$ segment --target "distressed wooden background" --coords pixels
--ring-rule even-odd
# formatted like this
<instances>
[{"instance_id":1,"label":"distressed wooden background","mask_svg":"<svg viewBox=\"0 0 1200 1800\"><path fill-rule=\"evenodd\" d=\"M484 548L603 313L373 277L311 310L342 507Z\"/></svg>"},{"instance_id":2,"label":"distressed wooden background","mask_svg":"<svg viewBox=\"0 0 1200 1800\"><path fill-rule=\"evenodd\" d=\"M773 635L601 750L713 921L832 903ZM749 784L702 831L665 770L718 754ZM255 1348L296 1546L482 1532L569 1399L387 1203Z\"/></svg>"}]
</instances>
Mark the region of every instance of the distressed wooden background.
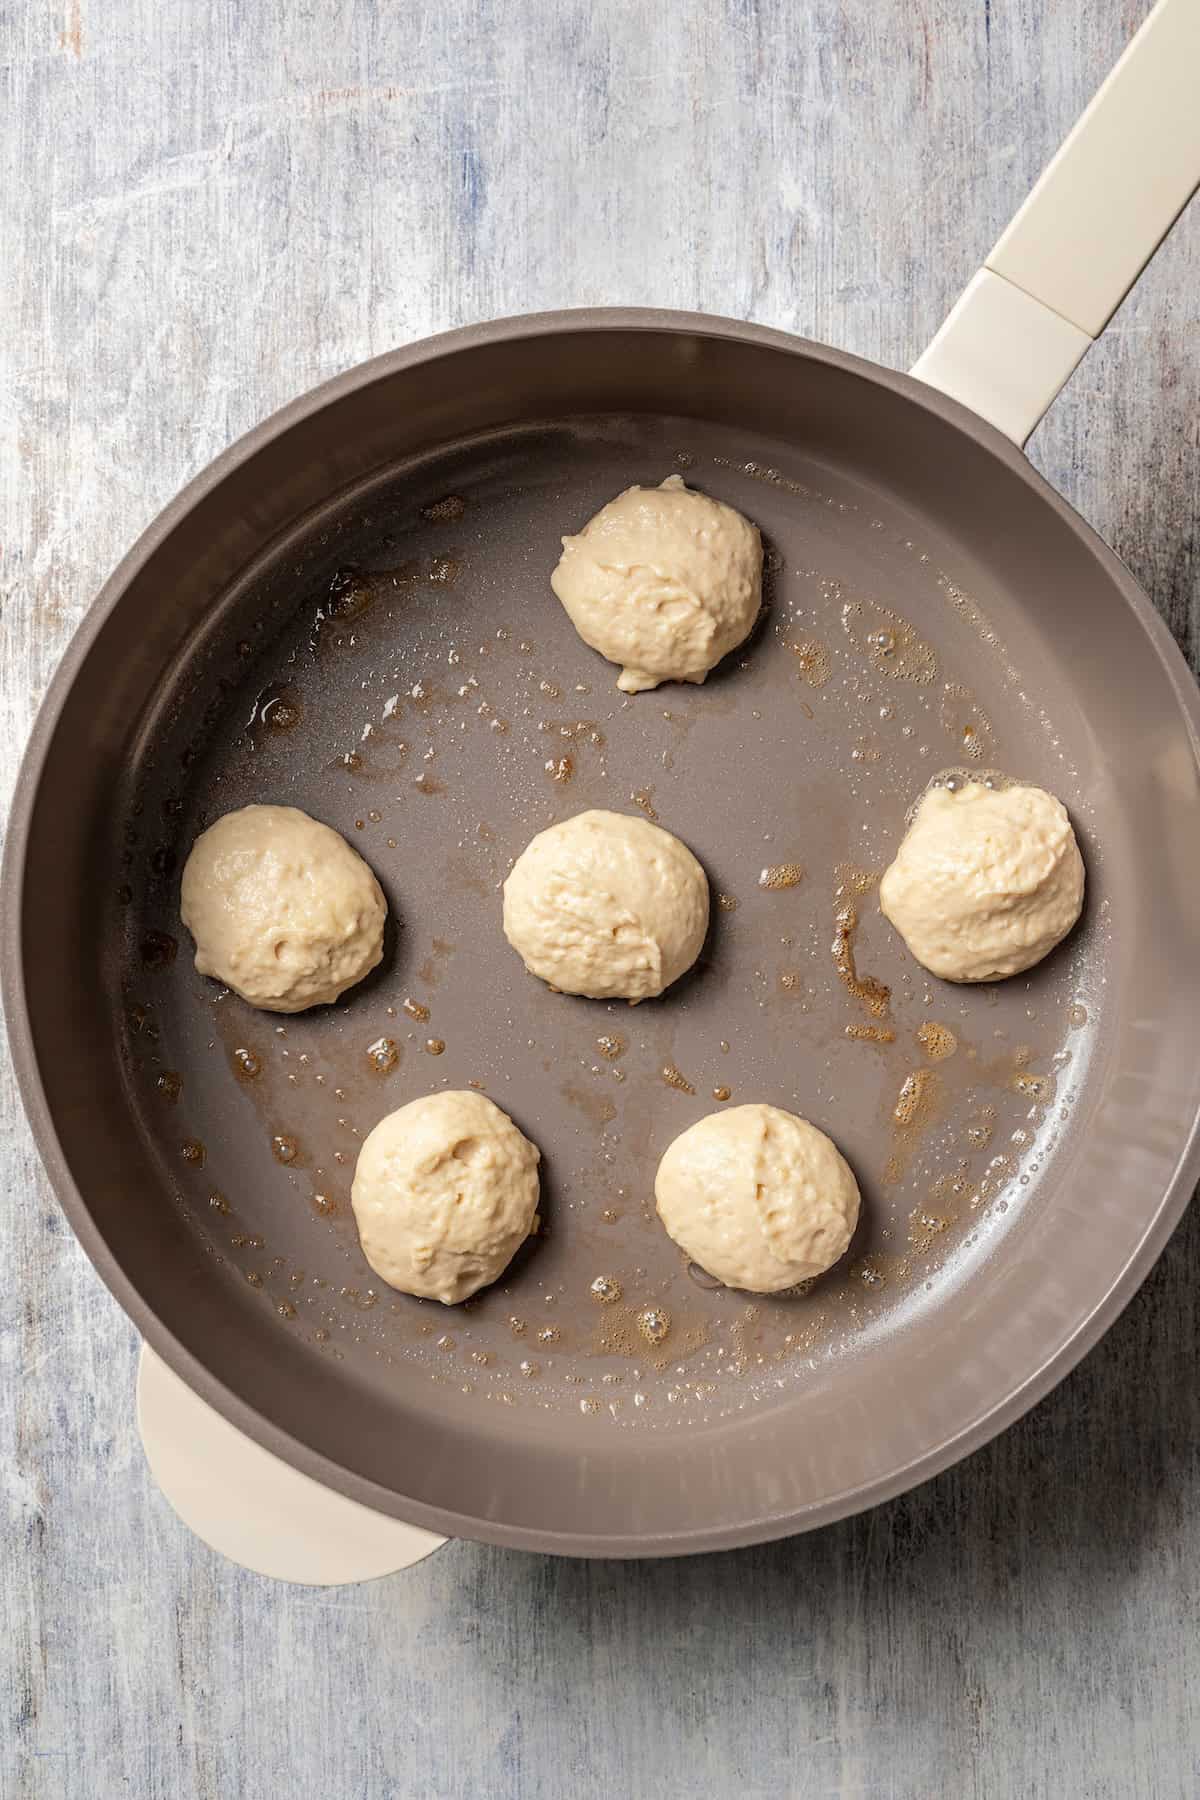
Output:
<instances>
[{"instance_id":1,"label":"distressed wooden background","mask_svg":"<svg viewBox=\"0 0 1200 1800\"><path fill-rule=\"evenodd\" d=\"M0 803L47 677L104 573L177 487L258 416L343 366L437 327L536 307L619 301L705 308L799 330L899 366L910 363L1146 9L1142 0L441 0L0 0ZM7 1065L0 1058L2 1588L0 1794L21 1796L495 1800L611 1796L1187 1797L1200 1793L1200 1404L1196 1382L1198 1218L1187 1221L1127 1315L1077 1373L1004 1439L906 1499L805 1540L681 1564L588 1566L456 1545L408 1575L340 1592L292 1590L237 1572L188 1537L148 1481L132 1420L135 1336L63 1225L33 1152ZM1200 652L1196 524L1200 509L1200 209L1183 222L1033 444L1036 461L1128 559L1194 660Z\"/></svg>"}]
</instances>

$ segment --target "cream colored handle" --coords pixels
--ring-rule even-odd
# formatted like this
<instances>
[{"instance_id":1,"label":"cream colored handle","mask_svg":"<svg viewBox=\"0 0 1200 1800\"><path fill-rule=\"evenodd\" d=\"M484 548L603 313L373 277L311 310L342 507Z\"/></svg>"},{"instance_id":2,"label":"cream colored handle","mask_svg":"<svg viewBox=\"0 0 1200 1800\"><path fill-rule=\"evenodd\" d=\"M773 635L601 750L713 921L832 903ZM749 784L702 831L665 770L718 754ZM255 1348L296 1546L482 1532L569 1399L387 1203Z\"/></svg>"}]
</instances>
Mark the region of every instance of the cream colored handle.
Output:
<instances>
[{"instance_id":1,"label":"cream colored handle","mask_svg":"<svg viewBox=\"0 0 1200 1800\"><path fill-rule=\"evenodd\" d=\"M965 403L1022 445L1200 184L1200 0L1159 0L914 369L914 375Z\"/></svg>"},{"instance_id":2,"label":"cream colored handle","mask_svg":"<svg viewBox=\"0 0 1200 1800\"><path fill-rule=\"evenodd\" d=\"M287 1464L243 1434L190 1388L144 1344L138 1365L137 1422L152 1475L179 1518L205 1543L239 1565L274 1579L314 1585L354 1583L398 1571L426 1557L449 1540L377 1512L335 1492Z\"/></svg>"}]
</instances>

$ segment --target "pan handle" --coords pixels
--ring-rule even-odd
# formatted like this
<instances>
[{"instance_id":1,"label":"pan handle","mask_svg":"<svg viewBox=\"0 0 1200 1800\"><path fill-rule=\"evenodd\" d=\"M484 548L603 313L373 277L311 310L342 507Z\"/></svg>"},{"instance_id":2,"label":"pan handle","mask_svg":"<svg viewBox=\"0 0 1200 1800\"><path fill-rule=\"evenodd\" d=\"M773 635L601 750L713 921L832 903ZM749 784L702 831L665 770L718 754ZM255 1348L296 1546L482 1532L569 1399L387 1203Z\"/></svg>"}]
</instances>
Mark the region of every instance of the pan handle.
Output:
<instances>
[{"instance_id":1,"label":"pan handle","mask_svg":"<svg viewBox=\"0 0 1200 1800\"><path fill-rule=\"evenodd\" d=\"M310 1585L342 1585L394 1573L419 1561L450 1540L383 1515L320 1484L247 1437L197 1394L144 1343L140 1355L137 1386L137 1422L151 1473L178 1517L203 1541L239 1565L271 1578Z\"/></svg>"},{"instance_id":2,"label":"pan handle","mask_svg":"<svg viewBox=\"0 0 1200 1800\"><path fill-rule=\"evenodd\" d=\"M1022 446L1200 184L1200 0L1159 0L911 373L979 414Z\"/></svg>"}]
</instances>

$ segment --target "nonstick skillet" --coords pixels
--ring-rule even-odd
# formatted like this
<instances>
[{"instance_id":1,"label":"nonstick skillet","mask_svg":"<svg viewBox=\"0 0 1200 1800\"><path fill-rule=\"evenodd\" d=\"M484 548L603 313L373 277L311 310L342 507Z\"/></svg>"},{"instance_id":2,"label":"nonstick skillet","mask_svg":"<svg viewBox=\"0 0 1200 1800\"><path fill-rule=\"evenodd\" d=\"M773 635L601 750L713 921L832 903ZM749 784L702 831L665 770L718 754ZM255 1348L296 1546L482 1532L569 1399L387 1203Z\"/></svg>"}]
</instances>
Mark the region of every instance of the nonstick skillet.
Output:
<instances>
[{"instance_id":1,"label":"nonstick skillet","mask_svg":"<svg viewBox=\"0 0 1200 1800\"><path fill-rule=\"evenodd\" d=\"M4 989L22 1090L51 1179L83 1244L148 1341L205 1400L289 1462L378 1510L453 1534L569 1554L643 1555L745 1543L808 1528L893 1494L978 1446L1041 1396L1096 1341L1152 1265L1195 1182L1200 1080L1190 995L1200 922L1197 696L1179 652L1126 569L1028 465L1019 447L1193 189L1200 171L1200 14L1190 0L1165 0L911 377L747 324L676 314L608 310L525 318L454 333L367 363L296 402L231 448L166 510L108 582L52 682L19 782L5 862ZM1088 910L1075 936L1029 978L964 990L926 979L879 915L872 887L925 783L954 767L1039 781L1071 808L1089 866ZM250 799L298 804L343 831L380 874L395 916L383 967L335 1008L276 1020L196 976L178 919L178 872L198 830ZM754 637L703 686L627 697L575 636L547 585L560 539L621 488L677 472L757 520L768 547L767 605ZM720 898L702 964L663 1000L629 1010L553 995L527 976L500 936L498 883L534 830L593 804L655 816L696 849ZM453 1311L391 1293L361 1260L347 1198L358 1142L380 1115L418 1093L472 1082L501 1103L544 1150L544 1228L497 1287ZM844 1266L811 1290L763 1300L717 1288L683 1263L652 1217L652 1171L670 1138L728 1097L789 1106L834 1133L861 1179L865 1222Z\"/></svg>"}]
</instances>

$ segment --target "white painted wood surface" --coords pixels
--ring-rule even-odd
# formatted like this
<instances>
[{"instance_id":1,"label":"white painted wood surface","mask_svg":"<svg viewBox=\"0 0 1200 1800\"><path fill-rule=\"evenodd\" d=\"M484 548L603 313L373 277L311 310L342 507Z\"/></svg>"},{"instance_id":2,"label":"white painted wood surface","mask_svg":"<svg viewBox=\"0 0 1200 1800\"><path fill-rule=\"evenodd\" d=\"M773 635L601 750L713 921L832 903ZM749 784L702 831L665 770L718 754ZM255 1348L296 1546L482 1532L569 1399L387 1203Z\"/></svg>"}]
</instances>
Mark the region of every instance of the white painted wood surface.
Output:
<instances>
[{"instance_id":1,"label":"white painted wood surface","mask_svg":"<svg viewBox=\"0 0 1200 1800\"><path fill-rule=\"evenodd\" d=\"M105 571L179 484L260 415L344 365L440 326L541 306L622 301L708 308L800 330L899 366L909 365L1142 15L1144 0L557 0L448 0L436 9L379 0L0 0L0 798L6 806L18 753L52 666ZM406 1576L338 1592L287 1589L234 1571L185 1534L148 1481L132 1421L135 1335L74 1244L38 1167L7 1067L0 1058L1 1456L6 1507L0 1629L0 1795L226 1800L243 1795L470 1800L605 1795L1192 1798L1200 1789L1200 1400L1197 1389L1199 1220L1187 1221L1129 1313L1065 1386L999 1442L906 1499L806 1540L682 1564L585 1566L456 1545ZM1195 661L1200 649L1200 216L1193 208L1033 442L1035 459L1129 561Z\"/></svg>"}]
</instances>

